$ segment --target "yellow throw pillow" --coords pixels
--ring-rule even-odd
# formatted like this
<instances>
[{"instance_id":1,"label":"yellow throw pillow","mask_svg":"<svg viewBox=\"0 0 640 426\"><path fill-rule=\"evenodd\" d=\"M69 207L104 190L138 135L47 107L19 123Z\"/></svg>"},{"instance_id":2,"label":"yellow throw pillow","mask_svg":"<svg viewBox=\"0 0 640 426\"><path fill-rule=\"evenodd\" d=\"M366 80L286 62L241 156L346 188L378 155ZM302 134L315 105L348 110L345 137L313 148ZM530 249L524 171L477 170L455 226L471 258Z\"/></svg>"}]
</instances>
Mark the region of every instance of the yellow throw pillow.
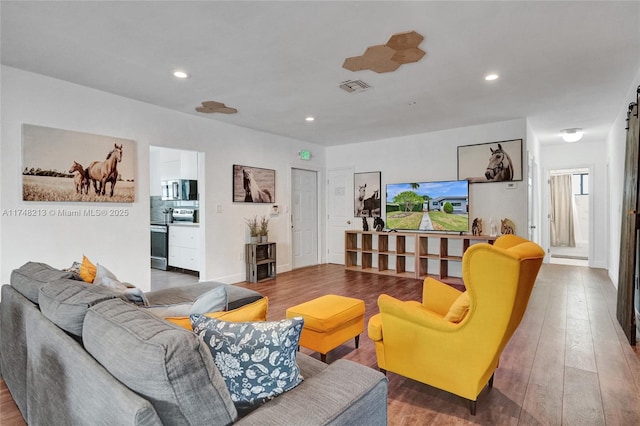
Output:
<instances>
[{"instance_id":1,"label":"yellow throw pillow","mask_svg":"<svg viewBox=\"0 0 640 426\"><path fill-rule=\"evenodd\" d=\"M79 272L80 277L87 283L93 283L95 279L97 271L97 267L85 256L83 254L83 260Z\"/></svg>"},{"instance_id":2,"label":"yellow throw pillow","mask_svg":"<svg viewBox=\"0 0 640 426\"><path fill-rule=\"evenodd\" d=\"M470 304L469 297L467 291L466 291L461 294L451 306L448 312L443 319L454 323L458 323L463 320L468 312Z\"/></svg>"},{"instance_id":3,"label":"yellow throw pillow","mask_svg":"<svg viewBox=\"0 0 640 426\"><path fill-rule=\"evenodd\" d=\"M222 311L203 314L210 318L215 318L230 322L245 322L266 321L268 309L268 297L263 297L262 299L230 311ZM183 317L167 317L164 319L191 331L192 328L189 316L185 316Z\"/></svg>"}]
</instances>

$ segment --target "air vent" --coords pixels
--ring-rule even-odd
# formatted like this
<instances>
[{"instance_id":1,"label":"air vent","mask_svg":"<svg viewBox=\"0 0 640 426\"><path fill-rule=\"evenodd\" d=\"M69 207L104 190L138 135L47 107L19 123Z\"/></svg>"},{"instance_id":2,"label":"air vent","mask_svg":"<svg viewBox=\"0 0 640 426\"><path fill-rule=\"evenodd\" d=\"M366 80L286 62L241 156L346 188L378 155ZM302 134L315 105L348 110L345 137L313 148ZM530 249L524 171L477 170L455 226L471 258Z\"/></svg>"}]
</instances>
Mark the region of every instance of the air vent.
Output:
<instances>
[{"instance_id":1,"label":"air vent","mask_svg":"<svg viewBox=\"0 0 640 426\"><path fill-rule=\"evenodd\" d=\"M340 83L339 87L344 90L350 93L358 93L366 91L372 87L370 85L361 80L348 80Z\"/></svg>"}]
</instances>

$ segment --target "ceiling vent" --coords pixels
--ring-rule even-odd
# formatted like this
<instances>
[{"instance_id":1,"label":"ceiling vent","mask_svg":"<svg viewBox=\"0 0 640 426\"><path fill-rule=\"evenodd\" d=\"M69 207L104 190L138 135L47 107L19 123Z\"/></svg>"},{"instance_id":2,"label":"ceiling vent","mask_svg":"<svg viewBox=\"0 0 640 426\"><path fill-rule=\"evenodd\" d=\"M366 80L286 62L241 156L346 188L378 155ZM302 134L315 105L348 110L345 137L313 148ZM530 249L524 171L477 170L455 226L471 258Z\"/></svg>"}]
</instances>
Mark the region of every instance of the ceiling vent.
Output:
<instances>
[{"instance_id":1,"label":"ceiling vent","mask_svg":"<svg viewBox=\"0 0 640 426\"><path fill-rule=\"evenodd\" d=\"M373 87L361 80L348 80L340 83L339 87L344 90L350 93L358 93L363 92L368 90Z\"/></svg>"}]
</instances>

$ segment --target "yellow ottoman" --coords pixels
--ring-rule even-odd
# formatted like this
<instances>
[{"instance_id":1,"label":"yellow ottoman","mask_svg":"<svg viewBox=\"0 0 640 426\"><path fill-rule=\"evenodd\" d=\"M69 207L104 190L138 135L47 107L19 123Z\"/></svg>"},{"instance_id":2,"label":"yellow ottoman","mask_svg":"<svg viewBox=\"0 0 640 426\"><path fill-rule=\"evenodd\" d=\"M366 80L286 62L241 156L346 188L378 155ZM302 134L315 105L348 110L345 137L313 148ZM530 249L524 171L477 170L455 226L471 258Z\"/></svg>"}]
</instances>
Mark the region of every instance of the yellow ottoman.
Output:
<instances>
[{"instance_id":1,"label":"yellow ottoman","mask_svg":"<svg viewBox=\"0 0 640 426\"><path fill-rule=\"evenodd\" d=\"M355 348L359 347L359 336L364 330L364 321L365 305L363 300L335 295L326 295L289 308L286 312L286 318L300 316L304 318L304 324L300 339L300 345L320 353L322 362L326 362L326 353L355 337Z\"/></svg>"}]
</instances>

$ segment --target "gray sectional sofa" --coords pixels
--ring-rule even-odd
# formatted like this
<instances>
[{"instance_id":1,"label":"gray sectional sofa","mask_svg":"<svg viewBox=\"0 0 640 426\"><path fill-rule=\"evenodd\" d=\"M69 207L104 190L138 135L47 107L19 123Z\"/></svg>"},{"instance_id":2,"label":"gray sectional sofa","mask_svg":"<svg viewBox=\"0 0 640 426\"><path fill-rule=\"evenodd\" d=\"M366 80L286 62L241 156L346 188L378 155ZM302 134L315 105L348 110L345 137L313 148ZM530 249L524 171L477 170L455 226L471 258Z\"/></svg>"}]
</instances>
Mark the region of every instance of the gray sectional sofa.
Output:
<instances>
[{"instance_id":1,"label":"gray sectional sofa","mask_svg":"<svg viewBox=\"0 0 640 426\"><path fill-rule=\"evenodd\" d=\"M387 421L387 380L376 370L345 360L338 360L328 365L299 352L297 359L304 381L293 389L275 398L240 419L223 380L215 365L209 348L192 332L170 323L123 299L113 290L85 284L74 279L74 275L31 261L12 273L11 284L2 286L0 306L0 368L7 387L29 425L206 425L246 424L275 425L385 425ZM191 300L221 283L200 283L192 286L147 293L150 303L167 304ZM228 290L230 309L263 297L256 292L230 285Z\"/></svg>"}]
</instances>

